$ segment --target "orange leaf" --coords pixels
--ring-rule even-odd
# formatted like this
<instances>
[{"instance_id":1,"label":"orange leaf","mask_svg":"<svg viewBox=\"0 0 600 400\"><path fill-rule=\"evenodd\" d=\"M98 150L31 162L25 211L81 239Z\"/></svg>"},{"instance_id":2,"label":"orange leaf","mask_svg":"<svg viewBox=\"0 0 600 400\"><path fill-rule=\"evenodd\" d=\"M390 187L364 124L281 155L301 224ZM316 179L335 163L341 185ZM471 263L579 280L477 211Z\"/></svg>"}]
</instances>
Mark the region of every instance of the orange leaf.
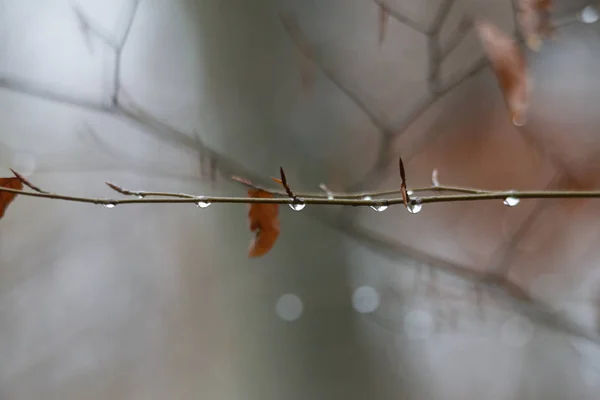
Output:
<instances>
[{"instance_id":1,"label":"orange leaf","mask_svg":"<svg viewBox=\"0 0 600 400\"><path fill-rule=\"evenodd\" d=\"M520 126L524 124L526 120L526 114L528 106L530 89L525 59L518 45L514 39L490 23L482 21L477 21L475 26L481 42L495 74L513 123Z\"/></svg>"},{"instance_id":2,"label":"orange leaf","mask_svg":"<svg viewBox=\"0 0 600 400\"><path fill-rule=\"evenodd\" d=\"M278 212L279 204L251 203L249 208L248 217L250 230L255 233L255 238L251 241L248 253L249 257L259 257L269 252L274 245L280 233L280 225L278 217ZM259 189L250 189L248 192L249 197L256 198L274 198L273 194Z\"/></svg>"},{"instance_id":3,"label":"orange leaf","mask_svg":"<svg viewBox=\"0 0 600 400\"><path fill-rule=\"evenodd\" d=\"M3 192L3 190L0 194L0 219L4 216L6 210L9 205L15 198L18 194L7 192ZM10 178L0 178L0 186L3 187L18 190L22 190L23 186L22 182L16 177Z\"/></svg>"}]
</instances>

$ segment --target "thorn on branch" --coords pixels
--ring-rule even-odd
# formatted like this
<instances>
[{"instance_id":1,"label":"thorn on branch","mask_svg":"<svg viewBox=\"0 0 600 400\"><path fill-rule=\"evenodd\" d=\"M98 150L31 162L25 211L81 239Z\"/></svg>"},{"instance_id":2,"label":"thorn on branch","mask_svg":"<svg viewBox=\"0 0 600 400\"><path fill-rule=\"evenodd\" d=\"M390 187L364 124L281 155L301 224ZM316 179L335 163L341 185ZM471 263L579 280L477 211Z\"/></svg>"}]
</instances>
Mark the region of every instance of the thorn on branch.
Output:
<instances>
[{"instance_id":1,"label":"thorn on branch","mask_svg":"<svg viewBox=\"0 0 600 400\"><path fill-rule=\"evenodd\" d=\"M127 190L119 186L109 182L105 182L106 185L117 192L124 195L138 195L138 193Z\"/></svg>"},{"instance_id":2,"label":"thorn on branch","mask_svg":"<svg viewBox=\"0 0 600 400\"><path fill-rule=\"evenodd\" d=\"M403 201L405 207L408 208L409 202L410 202L410 198L407 190L406 181L406 175L404 165L401 157L399 157L399 169L401 180L401 193Z\"/></svg>"},{"instance_id":3,"label":"thorn on branch","mask_svg":"<svg viewBox=\"0 0 600 400\"><path fill-rule=\"evenodd\" d=\"M438 170L436 169L435 168L432 172L432 186L437 187L441 186L440 185L438 177Z\"/></svg>"},{"instance_id":4,"label":"thorn on branch","mask_svg":"<svg viewBox=\"0 0 600 400\"><path fill-rule=\"evenodd\" d=\"M292 198L294 203L302 203L302 202L294 193L291 189L287 181L287 179L284 171L282 167L280 167L280 175L281 179L274 178L270 178L283 186L288 196L288 197Z\"/></svg>"},{"instance_id":5,"label":"thorn on branch","mask_svg":"<svg viewBox=\"0 0 600 400\"><path fill-rule=\"evenodd\" d=\"M327 198L330 199L334 199L334 195L333 191L332 191L323 183L322 182L319 186L321 190L322 190L327 194Z\"/></svg>"},{"instance_id":6,"label":"thorn on branch","mask_svg":"<svg viewBox=\"0 0 600 400\"><path fill-rule=\"evenodd\" d=\"M10 170L15 176L22 184L39 193L49 193L45 191L34 185L28 180L23 176L11 168Z\"/></svg>"}]
</instances>

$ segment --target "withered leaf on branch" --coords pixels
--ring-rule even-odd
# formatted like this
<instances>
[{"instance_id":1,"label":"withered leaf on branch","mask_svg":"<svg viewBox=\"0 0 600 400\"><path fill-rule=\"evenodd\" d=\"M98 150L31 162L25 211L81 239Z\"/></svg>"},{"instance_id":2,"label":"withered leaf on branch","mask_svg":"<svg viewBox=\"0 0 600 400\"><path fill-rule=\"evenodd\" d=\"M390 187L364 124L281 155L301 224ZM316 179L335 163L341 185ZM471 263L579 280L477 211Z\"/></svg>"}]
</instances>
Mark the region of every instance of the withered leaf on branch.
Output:
<instances>
[{"instance_id":1,"label":"withered leaf on branch","mask_svg":"<svg viewBox=\"0 0 600 400\"><path fill-rule=\"evenodd\" d=\"M520 126L525 124L530 92L530 84L527 69L526 62L521 50L514 39L489 22L483 21L477 21L475 25L478 35L495 74L513 123Z\"/></svg>"},{"instance_id":2,"label":"withered leaf on branch","mask_svg":"<svg viewBox=\"0 0 600 400\"><path fill-rule=\"evenodd\" d=\"M528 47L534 51L539 51L542 44L543 39L547 38L553 34L554 28L551 21L551 17L550 13L552 5L552 0L519 0L516 2L517 10L517 23Z\"/></svg>"},{"instance_id":3,"label":"withered leaf on branch","mask_svg":"<svg viewBox=\"0 0 600 400\"><path fill-rule=\"evenodd\" d=\"M0 218L3 217L7 208L17 195L18 194L7 192L2 191L0 194ZM9 178L0 178L0 186L11 189L19 190L23 190L23 185L19 178L13 177Z\"/></svg>"},{"instance_id":4,"label":"withered leaf on branch","mask_svg":"<svg viewBox=\"0 0 600 400\"><path fill-rule=\"evenodd\" d=\"M259 257L269 252L274 245L280 233L280 223L278 218L279 204L271 204L251 203L249 207L248 217L250 230L255 233L255 238L251 241L248 253L249 257ZM259 189L251 189L247 191L250 198L274 198L273 194Z\"/></svg>"}]
</instances>

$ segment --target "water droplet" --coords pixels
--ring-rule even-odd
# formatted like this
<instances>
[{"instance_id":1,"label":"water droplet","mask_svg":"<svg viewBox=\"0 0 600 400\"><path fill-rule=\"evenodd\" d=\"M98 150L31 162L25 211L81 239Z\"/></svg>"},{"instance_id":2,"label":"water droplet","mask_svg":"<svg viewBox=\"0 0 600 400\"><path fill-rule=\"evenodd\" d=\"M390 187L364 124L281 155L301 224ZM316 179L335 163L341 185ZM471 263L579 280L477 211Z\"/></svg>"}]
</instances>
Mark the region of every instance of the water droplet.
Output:
<instances>
[{"instance_id":1,"label":"water droplet","mask_svg":"<svg viewBox=\"0 0 600 400\"><path fill-rule=\"evenodd\" d=\"M206 208L210 206L211 204L210 202L204 201L199 201L196 203L197 207L202 208ZM204 197L199 197L202 198Z\"/></svg>"},{"instance_id":2,"label":"water droplet","mask_svg":"<svg viewBox=\"0 0 600 400\"><path fill-rule=\"evenodd\" d=\"M145 197L146 196L142 194L138 194L136 195L138 199L144 199Z\"/></svg>"},{"instance_id":3,"label":"water droplet","mask_svg":"<svg viewBox=\"0 0 600 400\"><path fill-rule=\"evenodd\" d=\"M506 206L513 207L519 204L520 203L520 199L515 197L507 197L503 202Z\"/></svg>"},{"instance_id":4,"label":"water droplet","mask_svg":"<svg viewBox=\"0 0 600 400\"><path fill-rule=\"evenodd\" d=\"M407 190L407 195L410 196L414 193L412 190Z\"/></svg>"},{"instance_id":5,"label":"water droplet","mask_svg":"<svg viewBox=\"0 0 600 400\"><path fill-rule=\"evenodd\" d=\"M368 196L365 196L362 198L363 200L368 201L372 200L372 197L367 195Z\"/></svg>"},{"instance_id":6,"label":"water droplet","mask_svg":"<svg viewBox=\"0 0 600 400\"><path fill-rule=\"evenodd\" d=\"M357 312L362 313L371 313L375 311L379 307L380 303L380 298L378 292L374 288L367 286L362 286L355 290L352 296L352 303L353 307Z\"/></svg>"},{"instance_id":7,"label":"water droplet","mask_svg":"<svg viewBox=\"0 0 600 400\"><path fill-rule=\"evenodd\" d=\"M597 10L592 6L586 6L582 11L580 15L581 21L588 24L597 22L600 16L599 15Z\"/></svg>"},{"instance_id":8,"label":"water droplet","mask_svg":"<svg viewBox=\"0 0 600 400\"><path fill-rule=\"evenodd\" d=\"M297 203L293 203L289 204L290 208L295 211L300 211L304 209L306 205L305 203L301 202L295 202Z\"/></svg>"},{"instance_id":9,"label":"water droplet","mask_svg":"<svg viewBox=\"0 0 600 400\"><path fill-rule=\"evenodd\" d=\"M420 212L422 208L422 206L421 202L419 198L414 198L412 199L411 199L407 207L407 209L410 213L415 214Z\"/></svg>"},{"instance_id":10,"label":"water droplet","mask_svg":"<svg viewBox=\"0 0 600 400\"><path fill-rule=\"evenodd\" d=\"M327 199L330 200L334 200L334 196L330 194L331 195L328 195Z\"/></svg>"},{"instance_id":11,"label":"water droplet","mask_svg":"<svg viewBox=\"0 0 600 400\"><path fill-rule=\"evenodd\" d=\"M380 212L381 212L385 211L388 207L388 205L384 204L380 204L378 205L369 207L375 211Z\"/></svg>"},{"instance_id":12,"label":"water droplet","mask_svg":"<svg viewBox=\"0 0 600 400\"><path fill-rule=\"evenodd\" d=\"M303 309L303 303L301 299L297 296L293 294L288 293L281 296L276 303L275 310L278 317L286 321L293 321L297 319L302 315Z\"/></svg>"},{"instance_id":13,"label":"water droplet","mask_svg":"<svg viewBox=\"0 0 600 400\"><path fill-rule=\"evenodd\" d=\"M112 203L106 203L101 205L106 208L111 209L115 207L116 207L116 205Z\"/></svg>"}]
</instances>

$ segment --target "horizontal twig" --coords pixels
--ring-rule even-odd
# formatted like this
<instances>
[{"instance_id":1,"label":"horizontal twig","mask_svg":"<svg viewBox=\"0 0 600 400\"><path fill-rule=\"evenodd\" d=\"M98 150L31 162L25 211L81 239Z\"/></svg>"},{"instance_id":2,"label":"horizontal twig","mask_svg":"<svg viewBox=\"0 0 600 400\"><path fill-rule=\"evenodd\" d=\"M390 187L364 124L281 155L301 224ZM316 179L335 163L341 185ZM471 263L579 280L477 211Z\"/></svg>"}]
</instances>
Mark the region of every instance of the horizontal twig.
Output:
<instances>
[{"instance_id":1,"label":"horizontal twig","mask_svg":"<svg viewBox=\"0 0 600 400\"><path fill-rule=\"evenodd\" d=\"M134 191L128 190L111 183L106 183L112 189L124 195L137 196L137 199L123 199L101 198L72 196L46 192L19 190L0 187L0 191L26 196L58 200L105 205L137 204L194 203L239 203L289 204L300 203L318 205L360 206L377 207L383 205L387 206L404 204L402 197L384 197L387 195L399 193L399 190L356 194L342 194L333 198L321 195L303 194L299 193L290 198L286 193L268 189L262 189L282 197L267 198L207 196L168 192ZM412 201L419 204L468 201L519 199L594 198L600 198L600 191L492 191L457 187L434 186L407 190L411 193L429 191L445 191L464 192L460 194L438 195L413 197ZM250 182L247 186L253 186Z\"/></svg>"}]
</instances>

